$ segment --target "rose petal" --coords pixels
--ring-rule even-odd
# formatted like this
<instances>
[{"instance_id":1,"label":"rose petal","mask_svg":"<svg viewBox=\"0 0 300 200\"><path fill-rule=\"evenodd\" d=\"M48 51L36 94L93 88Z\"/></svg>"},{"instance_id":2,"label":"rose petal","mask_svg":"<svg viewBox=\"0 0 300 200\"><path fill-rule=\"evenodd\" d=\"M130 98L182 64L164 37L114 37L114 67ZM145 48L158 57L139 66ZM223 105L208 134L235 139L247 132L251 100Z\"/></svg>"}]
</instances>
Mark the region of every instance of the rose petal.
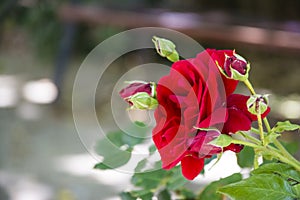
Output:
<instances>
[{"instance_id":1,"label":"rose petal","mask_svg":"<svg viewBox=\"0 0 300 200\"><path fill-rule=\"evenodd\" d=\"M223 148L224 151L228 150L232 151L236 153L238 153L245 147L243 145L235 144L231 144L228 146Z\"/></svg>"},{"instance_id":2,"label":"rose petal","mask_svg":"<svg viewBox=\"0 0 300 200\"><path fill-rule=\"evenodd\" d=\"M227 134L230 133L235 133L238 131L246 131L250 129L251 128L251 124L252 122L247 115L246 115L240 110L234 109L230 108L232 109L228 109L228 116L227 120L224 125L222 132Z\"/></svg>"},{"instance_id":3,"label":"rose petal","mask_svg":"<svg viewBox=\"0 0 300 200\"><path fill-rule=\"evenodd\" d=\"M133 95L139 92L145 92L149 94L150 96L151 94L151 87L150 83L144 83L136 82L134 83L133 83L122 89L119 93L119 94L123 99Z\"/></svg>"},{"instance_id":4,"label":"rose petal","mask_svg":"<svg viewBox=\"0 0 300 200\"><path fill-rule=\"evenodd\" d=\"M204 159L202 158L197 158L191 155L187 155L183 157L181 161L181 167L183 176L189 180L193 180L195 177L199 175L202 170L204 166Z\"/></svg>"}]
</instances>

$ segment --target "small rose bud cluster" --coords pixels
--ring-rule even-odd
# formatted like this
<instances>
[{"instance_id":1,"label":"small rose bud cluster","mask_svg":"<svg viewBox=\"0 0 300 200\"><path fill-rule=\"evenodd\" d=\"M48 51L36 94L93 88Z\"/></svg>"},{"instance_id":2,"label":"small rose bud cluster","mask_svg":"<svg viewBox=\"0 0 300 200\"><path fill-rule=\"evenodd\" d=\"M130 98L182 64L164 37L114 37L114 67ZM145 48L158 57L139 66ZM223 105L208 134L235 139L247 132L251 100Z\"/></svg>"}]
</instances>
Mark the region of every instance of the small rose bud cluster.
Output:
<instances>
[{"instance_id":1,"label":"small rose bud cluster","mask_svg":"<svg viewBox=\"0 0 300 200\"><path fill-rule=\"evenodd\" d=\"M253 95L248 99L247 103L248 111L253 114L255 115L264 113L268 108L268 102L269 104L268 96L269 96L268 94L264 95L255 94L257 95Z\"/></svg>"},{"instance_id":2,"label":"small rose bud cluster","mask_svg":"<svg viewBox=\"0 0 300 200\"><path fill-rule=\"evenodd\" d=\"M158 103L156 99L156 84L153 82L135 81L131 81L130 84L119 92L120 96L127 102L129 103L130 107L129 109L134 109L147 110L154 109L157 107Z\"/></svg>"}]
</instances>

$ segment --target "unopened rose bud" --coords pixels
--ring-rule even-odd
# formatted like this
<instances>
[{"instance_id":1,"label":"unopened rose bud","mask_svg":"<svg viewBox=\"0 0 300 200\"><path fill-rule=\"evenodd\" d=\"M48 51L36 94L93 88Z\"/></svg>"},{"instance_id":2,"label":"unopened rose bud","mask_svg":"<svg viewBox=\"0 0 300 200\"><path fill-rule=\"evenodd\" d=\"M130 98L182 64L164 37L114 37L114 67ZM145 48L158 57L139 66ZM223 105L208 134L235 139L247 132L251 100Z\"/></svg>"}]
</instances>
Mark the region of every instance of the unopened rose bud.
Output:
<instances>
[{"instance_id":1,"label":"unopened rose bud","mask_svg":"<svg viewBox=\"0 0 300 200\"><path fill-rule=\"evenodd\" d=\"M234 56L229 56L228 58L227 56L224 64L224 69L226 73L226 75L227 73L229 77L230 76L232 75L231 68L235 70L241 74L241 75L245 75L247 71L247 62L246 62L243 60L236 59L238 58Z\"/></svg>"},{"instance_id":2,"label":"unopened rose bud","mask_svg":"<svg viewBox=\"0 0 300 200\"><path fill-rule=\"evenodd\" d=\"M248 79L248 74L250 69L250 65L243 57L239 55L234 52L232 56L225 55L224 67L222 68L220 67L218 63L217 64L222 73L228 78L241 81L246 81L244 80Z\"/></svg>"},{"instance_id":3,"label":"unopened rose bud","mask_svg":"<svg viewBox=\"0 0 300 200\"><path fill-rule=\"evenodd\" d=\"M133 105L129 108L132 109L148 110L155 109L158 105L158 104L157 100L149 95L148 93L144 92L139 92L130 97L129 100L132 104Z\"/></svg>"},{"instance_id":4,"label":"unopened rose bud","mask_svg":"<svg viewBox=\"0 0 300 200\"><path fill-rule=\"evenodd\" d=\"M248 99L247 103L247 107L249 112L255 115L259 114L263 114L268 108L268 102L269 104L268 96L270 95L253 95Z\"/></svg>"},{"instance_id":5,"label":"unopened rose bud","mask_svg":"<svg viewBox=\"0 0 300 200\"><path fill-rule=\"evenodd\" d=\"M177 51L176 50L176 46L172 41L162 38L158 38L160 37L153 36L153 38L152 40L155 46L157 52L160 56L165 57L172 62L175 62L179 60L179 55Z\"/></svg>"},{"instance_id":6,"label":"unopened rose bud","mask_svg":"<svg viewBox=\"0 0 300 200\"><path fill-rule=\"evenodd\" d=\"M158 104L156 98L156 84L153 82L133 81L130 84L119 92L120 96L127 102L130 104L130 109L152 109L156 108Z\"/></svg>"}]
</instances>

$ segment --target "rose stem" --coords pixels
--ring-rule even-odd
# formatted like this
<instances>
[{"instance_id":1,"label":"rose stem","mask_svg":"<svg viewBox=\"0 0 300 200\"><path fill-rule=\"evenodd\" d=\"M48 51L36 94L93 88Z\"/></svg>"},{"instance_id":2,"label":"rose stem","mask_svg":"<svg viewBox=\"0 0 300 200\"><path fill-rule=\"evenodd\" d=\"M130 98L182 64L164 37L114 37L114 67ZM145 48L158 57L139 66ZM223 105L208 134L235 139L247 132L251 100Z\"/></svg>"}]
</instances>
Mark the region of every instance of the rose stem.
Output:
<instances>
[{"instance_id":1,"label":"rose stem","mask_svg":"<svg viewBox=\"0 0 300 200\"><path fill-rule=\"evenodd\" d=\"M296 163L298 170L299 172L300 166L300 162L293 157L283 146L277 139L274 139L273 144L279 149L282 154L288 158L294 163ZM256 93L249 79L246 79L244 82L244 83L247 87L252 95L255 95ZM266 128L269 134L270 134L271 130L267 117L266 116L263 120ZM259 116L258 119L258 124L260 124L259 120ZM262 121L261 118L260 116L260 121ZM259 134L261 131L262 130L259 130ZM263 141L262 141L263 143L265 142ZM262 122L261 123L262 125ZM259 126L260 128L260 125Z\"/></svg>"}]
</instances>

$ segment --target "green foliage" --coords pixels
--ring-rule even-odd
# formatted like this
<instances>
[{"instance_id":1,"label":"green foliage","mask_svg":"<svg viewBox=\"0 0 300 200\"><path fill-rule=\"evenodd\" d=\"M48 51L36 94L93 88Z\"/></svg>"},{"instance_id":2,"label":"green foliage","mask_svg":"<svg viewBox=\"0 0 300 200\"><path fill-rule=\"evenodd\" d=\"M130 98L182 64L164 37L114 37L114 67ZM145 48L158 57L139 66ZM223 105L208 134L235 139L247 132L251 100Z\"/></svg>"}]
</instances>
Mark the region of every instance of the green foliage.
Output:
<instances>
[{"instance_id":1,"label":"green foliage","mask_svg":"<svg viewBox=\"0 0 300 200\"><path fill-rule=\"evenodd\" d=\"M240 153L236 154L237 158L238 165L242 168L249 168L253 167L254 159L255 154L253 148L247 147L249 146L244 146L243 150Z\"/></svg>"},{"instance_id":2,"label":"green foliage","mask_svg":"<svg viewBox=\"0 0 300 200\"><path fill-rule=\"evenodd\" d=\"M171 175L169 180L166 185L167 188L172 191L176 190L184 186L188 181L182 176L180 167L179 166L174 168L171 171L172 175Z\"/></svg>"},{"instance_id":3,"label":"green foliage","mask_svg":"<svg viewBox=\"0 0 300 200\"><path fill-rule=\"evenodd\" d=\"M279 163L270 163L261 166L257 169L252 172L250 177L239 182L228 185L221 188L218 191L223 194L227 195L232 198L237 200L241 200L245 199L254 200L260 199L269 200L277 199L292 200L300 199L299 192L300 177L300 173L287 164Z\"/></svg>"},{"instance_id":4,"label":"green foliage","mask_svg":"<svg viewBox=\"0 0 300 200\"><path fill-rule=\"evenodd\" d=\"M182 176L180 166L177 166L170 170L165 170L160 168L156 170L143 172L144 173L135 173L132 178L131 181L132 184L146 193L151 193L159 199L166 200L170 199L171 193L175 191L179 195L184 198L187 196L191 197L193 193L185 188L183 187L188 181ZM140 196L135 196L137 195L136 191L130 191L129 193L136 197L143 198ZM143 159L140 163L144 163Z\"/></svg>"},{"instance_id":5,"label":"green foliage","mask_svg":"<svg viewBox=\"0 0 300 200\"><path fill-rule=\"evenodd\" d=\"M160 200L171 200L171 196L170 192L166 189L165 189L161 191L160 191L157 196L157 199Z\"/></svg>"},{"instance_id":6,"label":"green foliage","mask_svg":"<svg viewBox=\"0 0 300 200\"><path fill-rule=\"evenodd\" d=\"M281 122L277 122L277 124L273 127L275 128L272 128L271 132L280 133L287 131L292 131L299 130L300 128L300 126L296 124L291 124L290 121L286 120L288 121Z\"/></svg>"},{"instance_id":7,"label":"green foliage","mask_svg":"<svg viewBox=\"0 0 300 200\"><path fill-rule=\"evenodd\" d=\"M192 200L196 199L196 195L194 191L184 188L179 188L181 189L176 191L178 196L180 197L177 199L181 199Z\"/></svg>"},{"instance_id":8,"label":"green foliage","mask_svg":"<svg viewBox=\"0 0 300 200\"><path fill-rule=\"evenodd\" d=\"M140 136L135 137L124 132L119 130L120 131L111 132L106 135L106 137L102 138L97 144L95 148L96 152L103 157L103 161L95 165L94 168L99 169L112 169L117 168L125 164L129 161L131 157L131 153L134 146L143 142L147 131L147 129L144 124L140 122L137 122L131 126L129 130L136 132L138 128Z\"/></svg>"},{"instance_id":9,"label":"green foliage","mask_svg":"<svg viewBox=\"0 0 300 200\"><path fill-rule=\"evenodd\" d=\"M216 194L217 189L228 184L237 182L241 180L242 180L242 176L240 173L236 173L228 177L221 179L217 181L212 182L198 195L197 200L208 200L206 199L213 200L222 200L223 198L221 194L217 193Z\"/></svg>"},{"instance_id":10,"label":"green foliage","mask_svg":"<svg viewBox=\"0 0 300 200\"><path fill-rule=\"evenodd\" d=\"M97 164L96 164L94 168L99 169L110 169L117 168L127 163L129 160L131 156L131 150L128 146L121 150L118 146L114 145L111 141L105 138L98 142L96 148L96 152L104 158L102 162Z\"/></svg>"},{"instance_id":11,"label":"green foliage","mask_svg":"<svg viewBox=\"0 0 300 200\"><path fill-rule=\"evenodd\" d=\"M152 192L146 191L146 192L143 190L139 190L141 191L124 192L121 193L120 196L122 200L137 200L135 199L139 198L143 200L148 200L152 198L153 194Z\"/></svg>"},{"instance_id":12,"label":"green foliage","mask_svg":"<svg viewBox=\"0 0 300 200\"><path fill-rule=\"evenodd\" d=\"M295 200L297 197L293 190L291 185L287 181L276 175L268 174L259 174L261 175L256 175L242 181L225 186L219 189L219 192L225 194L234 199L239 200L245 200L243 199L252 200L262 199L267 200L272 200L276 199L281 200Z\"/></svg>"},{"instance_id":13,"label":"green foliage","mask_svg":"<svg viewBox=\"0 0 300 200\"><path fill-rule=\"evenodd\" d=\"M282 122L277 122L277 124L272 128L270 133L265 137L266 144L273 143L275 140L276 139L282 135L280 134L286 131L292 131L299 130L300 128L300 126L296 124L291 124L289 120Z\"/></svg>"},{"instance_id":14,"label":"green foliage","mask_svg":"<svg viewBox=\"0 0 300 200\"><path fill-rule=\"evenodd\" d=\"M225 134L220 134L219 136L210 142L208 143L210 144L221 147L225 147L231 144L233 140L233 138Z\"/></svg>"},{"instance_id":15,"label":"green foliage","mask_svg":"<svg viewBox=\"0 0 300 200\"><path fill-rule=\"evenodd\" d=\"M265 174L275 174L280 176L286 180L290 182L290 181L298 183L300 183L300 172L296 171L294 168L289 165L282 163L270 163L261 166L257 169L251 172L252 175Z\"/></svg>"},{"instance_id":16,"label":"green foliage","mask_svg":"<svg viewBox=\"0 0 300 200\"><path fill-rule=\"evenodd\" d=\"M295 140L297 141L293 141L285 142L281 141L282 144L290 154L294 155L296 152L297 154L297 152L299 148L299 141Z\"/></svg>"},{"instance_id":17,"label":"green foliage","mask_svg":"<svg viewBox=\"0 0 300 200\"><path fill-rule=\"evenodd\" d=\"M165 177L168 175L168 171L161 169L157 170L143 173L138 173L134 174L131 180L131 181L135 186L140 187L146 190L150 190L154 189L159 186L159 183L163 180L161 179Z\"/></svg>"},{"instance_id":18,"label":"green foliage","mask_svg":"<svg viewBox=\"0 0 300 200\"><path fill-rule=\"evenodd\" d=\"M150 146L149 149L149 153L152 154L157 150L156 146L154 144Z\"/></svg>"}]
</instances>

